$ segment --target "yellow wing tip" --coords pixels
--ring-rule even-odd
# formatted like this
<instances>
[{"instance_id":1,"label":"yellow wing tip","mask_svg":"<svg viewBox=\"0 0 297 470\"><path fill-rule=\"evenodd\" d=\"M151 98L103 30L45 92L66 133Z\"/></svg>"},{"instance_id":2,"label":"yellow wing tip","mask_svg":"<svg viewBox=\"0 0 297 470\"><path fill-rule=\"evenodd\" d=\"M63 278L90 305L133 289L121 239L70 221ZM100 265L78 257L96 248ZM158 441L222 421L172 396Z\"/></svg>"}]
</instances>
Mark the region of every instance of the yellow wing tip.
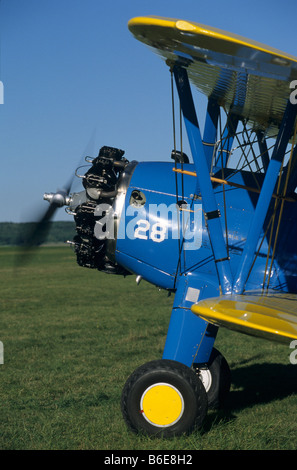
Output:
<instances>
[{"instance_id":1,"label":"yellow wing tip","mask_svg":"<svg viewBox=\"0 0 297 470\"><path fill-rule=\"evenodd\" d=\"M142 26L150 26L171 27L175 27L176 23L179 20L169 18L154 16L140 16L132 18L128 22L128 27L130 31L133 31L133 29Z\"/></svg>"},{"instance_id":2,"label":"yellow wing tip","mask_svg":"<svg viewBox=\"0 0 297 470\"><path fill-rule=\"evenodd\" d=\"M280 60L284 61L282 65L288 66L292 62L297 62L297 58L289 54L253 40L216 28L195 22L179 19L170 18L155 16L141 16L135 17L129 20L128 25L129 30L137 35L142 33L144 28L151 28L160 27L166 29L174 29L176 32L183 33L193 34L193 36L199 35L213 38L214 39L221 40L238 45L245 46L263 52L274 55Z\"/></svg>"},{"instance_id":3,"label":"yellow wing tip","mask_svg":"<svg viewBox=\"0 0 297 470\"><path fill-rule=\"evenodd\" d=\"M154 16L141 16L132 18L128 22L128 27L131 32L133 29L148 26L170 28L174 28L182 32L188 33L192 33L209 34L211 28L207 26L193 22L185 20L174 18Z\"/></svg>"},{"instance_id":4,"label":"yellow wing tip","mask_svg":"<svg viewBox=\"0 0 297 470\"><path fill-rule=\"evenodd\" d=\"M287 342L288 340L297 339L297 324L296 313L292 309L288 296L284 295L282 301L282 308L273 305L273 298L271 303L271 299L263 297L256 302L253 296L237 296L241 299L228 299L224 296L219 298L210 299L206 299L193 305L191 309L193 313L205 320L216 325L226 327L244 333L250 334L264 338L271 339L282 342Z\"/></svg>"}]
</instances>

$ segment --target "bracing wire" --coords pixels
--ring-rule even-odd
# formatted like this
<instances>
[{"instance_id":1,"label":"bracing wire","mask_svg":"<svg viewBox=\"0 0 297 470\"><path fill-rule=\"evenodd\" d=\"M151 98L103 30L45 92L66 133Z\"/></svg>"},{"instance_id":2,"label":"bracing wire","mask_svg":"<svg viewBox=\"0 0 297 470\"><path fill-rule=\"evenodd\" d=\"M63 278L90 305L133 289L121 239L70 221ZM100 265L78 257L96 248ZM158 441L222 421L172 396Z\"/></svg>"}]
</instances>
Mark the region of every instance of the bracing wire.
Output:
<instances>
[{"instance_id":1,"label":"bracing wire","mask_svg":"<svg viewBox=\"0 0 297 470\"><path fill-rule=\"evenodd\" d=\"M184 211L182 205L184 201L184 185L183 162L183 157L181 160L181 193L182 199L180 202L179 200L178 173L176 157L174 161L176 193L177 218L178 230L178 252L179 254L178 259L178 263L176 273L176 277L179 270L182 270L181 262L182 250L183 252L183 271L186 267L186 257L185 250L183 250L184 239L185 235L185 227L186 227ZM173 136L174 152L176 152L177 148L175 111L174 84L173 77L173 73L171 70L171 92L172 104L173 126ZM181 156L183 156L183 144L182 121L182 110L180 105L179 110L179 130L180 136ZM180 213L182 220L182 225L181 227L180 220ZM182 233L182 242L180 239L180 233Z\"/></svg>"},{"instance_id":2,"label":"bracing wire","mask_svg":"<svg viewBox=\"0 0 297 470\"><path fill-rule=\"evenodd\" d=\"M174 87L173 75L173 71L171 70L170 69L171 77L171 93L172 111L172 115L173 135L173 139L174 153L176 154L176 133L175 110ZM176 272L175 279L175 283L176 281L177 274L180 268L181 262L181 251L180 228L180 218L179 211L177 211L177 215L178 237L178 251L179 255L178 258L178 262ZM178 184L177 165L176 158L174 158L175 175L176 197L176 206L178 210Z\"/></svg>"},{"instance_id":3,"label":"bracing wire","mask_svg":"<svg viewBox=\"0 0 297 470\"><path fill-rule=\"evenodd\" d=\"M225 224L226 244L227 256L229 259L229 245L228 230L227 215L226 196L226 191L224 183L223 186L223 195L224 215ZM223 157L223 153L222 151L220 152L221 156L221 168L222 178L224 181L225 177L224 166ZM220 111L219 117L219 121L220 135L222 135L222 130L221 125L222 127L221 118L221 113Z\"/></svg>"},{"instance_id":4,"label":"bracing wire","mask_svg":"<svg viewBox=\"0 0 297 470\"><path fill-rule=\"evenodd\" d=\"M182 117L182 113L181 104L179 110L180 131L180 136L181 156L182 156L181 161L181 168L182 172L181 176L182 192L182 201L184 201L184 175L183 173L184 169L183 163L183 138ZM182 227L183 239L184 241L185 233L185 222L184 218L185 218L183 209L182 211L181 209L182 215ZM183 250L184 267L184 271L186 268L186 257L185 250Z\"/></svg>"},{"instance_id":5,"label":"bracing wire","mask_svg":"<svg viewBox=\"0 0 297 470\"><path fill-rule=\"evenodd\" d=\"M286 194L289 179L292 161L294 148L296 141L297 127L297 123L295 126L293 139L291 147L290 157L288 163L288 170L286 175L284 187L282 192L282 196L279 216L276 231L273 249L270 266L267 284L267 289L269 288L269 284L270 282L272 269L275 256L276 247L279 233L280 225L283 213L284 203L285 202L284 197ZM282 172L280 172L279 179L278 190L280 185ZM282 166L283 168L283 165L284 161L283 161ZM269 250L268 252L268 257L269 255Z\"/></svg>"}]
</instances>

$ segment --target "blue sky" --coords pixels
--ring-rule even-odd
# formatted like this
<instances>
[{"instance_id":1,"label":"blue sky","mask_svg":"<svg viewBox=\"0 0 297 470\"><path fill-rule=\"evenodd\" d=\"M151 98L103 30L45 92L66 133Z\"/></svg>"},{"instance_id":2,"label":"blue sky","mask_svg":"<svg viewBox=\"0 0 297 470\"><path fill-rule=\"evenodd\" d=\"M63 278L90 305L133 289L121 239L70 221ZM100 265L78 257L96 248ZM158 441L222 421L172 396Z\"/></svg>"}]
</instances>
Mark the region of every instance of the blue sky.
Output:
<instances>
[{"instance_id":1,"label":"blue sky","mask_svg":"<svg viewBox=\"0 0 297 470\"><path fill-rule=\"evenodd\" d=\"M54 191L66 182L85 153L96 156L100 147L104 145L122 148L128 160L169 160L173 145L171 108L170 75L162 60L133 38L127 27L128 20L134 16L155 15L190 20L220 28L267 44L297 56L295 35L297 7L296 0L254 0L243 2L232 0L112 0L0 0L0 79L4 86L4 104L0 104L0 188L1 194L0 221L16 222L34 220L38 213L38 208L47 208L42 198L44 192ZM56 215L56 220L72 220L62 209Z\"/></svg>"}]
</instances>

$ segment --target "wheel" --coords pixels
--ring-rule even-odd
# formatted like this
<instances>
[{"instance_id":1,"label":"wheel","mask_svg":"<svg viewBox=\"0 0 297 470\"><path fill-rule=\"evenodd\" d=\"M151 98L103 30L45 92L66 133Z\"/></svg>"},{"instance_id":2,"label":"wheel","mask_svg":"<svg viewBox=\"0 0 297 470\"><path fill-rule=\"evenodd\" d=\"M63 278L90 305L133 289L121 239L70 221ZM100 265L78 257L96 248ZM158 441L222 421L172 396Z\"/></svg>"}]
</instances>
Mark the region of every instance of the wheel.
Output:
<instances>
[{"instance_id":1,"label":"wheel","mask_svg":"<svg viewBox=\"0 0 297 470\"><path fill-rule=\"evenodd\" d=\"M195 427L200 427L207 413L207 397L205 389L194 370L178 362L169 360L156 360L143 365L134 371L128 379L123 390L121 404L124 419L130 429L135 432L141 432L151 435L160 435L164 437L170 437L190 432Z\"/></svg>"},{"instance_id":2,"label":"wheel","mask_svg":"<svg viewBox=\"0 0 297 470\"><path fill-rule=\"evenodd\" d=\"M231 384L231 373L227 361L219 351L213 348L209 362L205 365L193 364L193 367L203 384L207 393L208 403L209 408L220 408L229 392Z\"/></svg>"}]
</instances>

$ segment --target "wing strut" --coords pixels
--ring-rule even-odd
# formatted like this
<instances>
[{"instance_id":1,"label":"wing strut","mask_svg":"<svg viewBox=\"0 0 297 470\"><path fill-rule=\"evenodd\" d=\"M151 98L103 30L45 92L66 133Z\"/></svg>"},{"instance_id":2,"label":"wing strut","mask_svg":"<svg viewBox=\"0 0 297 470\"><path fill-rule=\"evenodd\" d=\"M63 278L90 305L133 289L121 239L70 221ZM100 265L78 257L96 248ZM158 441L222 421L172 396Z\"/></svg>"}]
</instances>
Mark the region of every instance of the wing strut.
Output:
<instances>
[{"instance_id":1,"label":"wing strut","mask_svg":"<svg viewBox=\"0 0 297 470\"><path fill-rule=\"evenodd\" d=\"M269 163L269 155L267 145L267 143L264 136L264 132L257 130L256 133L258 141L259 149L261 153L261 156L263 168L265 173L266 173Z\"/></svg>"},{"instance_id":2,"label":"wing strut","mask_svg":"<svg viewBox=\"0 0 297 470\"><path fill-rule=\"evenodd\" d=\"M297 113L297 106L288 101L277 138L271 158L267 170L263 184L247 237L241 260L238 267L233 288L233 292L237 294L242 294L251 268L260 235L273 193L281 167L284 154L289 141L291 137Z\"/></svg>"},{"instance_id":3,"label":"wing strut","mask_svg":"<svg viewBox=\"0 0 297 470\"><path fill-rule=\"evenodd\" d=\"M175 65L173 71L184 119L186 129L197 176L197 180L202 197L203 208L207 224L214 257L216 264L219 279L222 291L225 295L232 292L232 277L229 260L218 209L209 173L209 162L205 153L190 86L187 71L182 67ZM196 190L196 194L198 194L198 184Z\"/></svg>"},{"instance_id":4,"label":"wing strut","mask_svg":"<svg viewBox=\"0 0 297 470\"><path fill-rule=\"evenodd\" d=\"M221 167L222 169L227 167L232 148L233 143L239 121L239 117L234 114L231 110L228 114L226 125L221 137L221 144L218 150L216 161L214 163L214 167Z\"/></svg>"},{"instance_id":5,"label":"wing strut","mask_svg":"<svg viewBox=\"0 0 297 470\"><path fill-rule=\"evenodd\" d=\"M208 101L207 114L206 112L205 126L203 138L204 152L207 160L209 171L210 171L216 147L217 135L218 121L220 112L220 108L218 104L214 99L210 98Z\"/></svg>"}]
</instances>

